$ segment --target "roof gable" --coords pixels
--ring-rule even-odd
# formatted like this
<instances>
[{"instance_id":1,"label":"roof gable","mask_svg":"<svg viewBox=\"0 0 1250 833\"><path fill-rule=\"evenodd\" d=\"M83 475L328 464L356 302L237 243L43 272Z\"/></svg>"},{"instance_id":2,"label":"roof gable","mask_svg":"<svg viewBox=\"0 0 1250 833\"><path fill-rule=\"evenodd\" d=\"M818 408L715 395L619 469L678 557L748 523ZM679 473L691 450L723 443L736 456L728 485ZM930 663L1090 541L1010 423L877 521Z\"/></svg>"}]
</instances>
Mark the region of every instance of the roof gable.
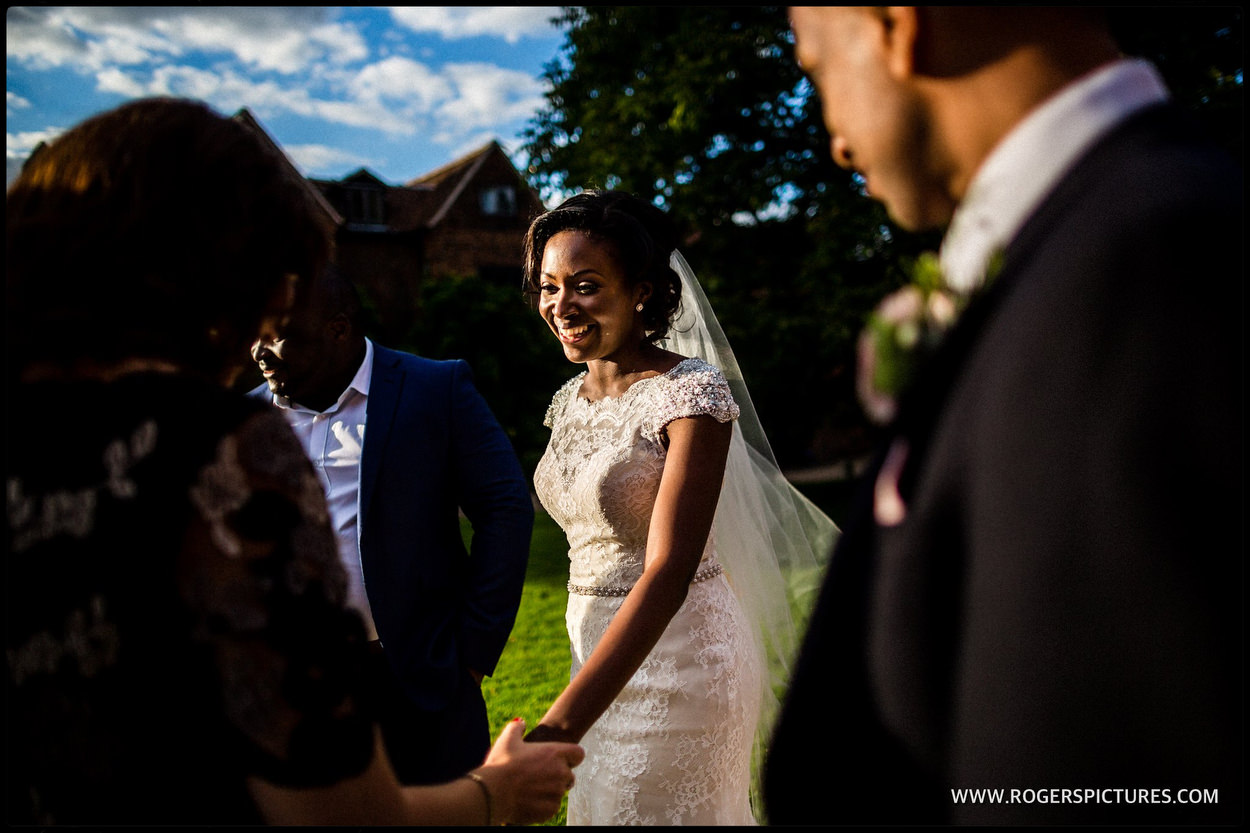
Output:
<instances>
[{"instance_id":1,"label":"roof gable","mask_svg":"<svg viewBox=\"0 0 1250 833\"><path fill-rule=\"evenodd\" d=\"M264 142L276 151L288 169L308 191L324 213L329 223L335 228L343 223L343 218L325 198L321 191L296 168L284 151L269 135L252 114L249 109L245 107L236 112L232 118L251 130Z\"/></svg>"},{"instance_id":2,"label":"roof gable","mask_svg":"<svg viewBox=\"0 0 1250 833\"><path fill-rule=\"evenodd\" d=\"M445 220L452 209L465 195L471 185L485 170L498 171L506 167L514 180L519 194L526 194L541 208L540 202L528 184L521 176L499 143L493 140L483 146L461 158L406 183L410 187L422 187L432 190L434 194L433 203L423 225L428 228L436 227Z\"/></svg>"},{"instance_id":3,"label":"roof gable","mask_svg":"<svg viewBox=\"0 0 1250 833\"><path fill-rule=\"evenodd\" d=\"M511 216L530 216L544 209L539 196L524 179L498 141L492 140L462 157L398 186L388 184L366 168L360 168L337 181L304 177L247 108L242 108L232 117L248 127L278 152L281 159L309 190L332 227L358 226L363 222L380 231L404 232L436 228L451 218L452 225L460 225L468 207L462 203L471 198L474 202L471 211L478 217L484 209L477 204L484 198L478 190L508 190L505 203L516 210ZM354 222L344 212L353 213L350 192L380 191L365 218L357 217Z\"/></svg>"},{"instance_id":4,"label":"roof gable","mask_svg":"<svg viewBox=\"0 0 1250 833\"><path fill-rule=\"evenodd\" d=\"M355 172L342 179L340 182L363 185L370 185L378 187L389 187L384 181L365 168L360 168Z\"/></svg>"}]
</instances>

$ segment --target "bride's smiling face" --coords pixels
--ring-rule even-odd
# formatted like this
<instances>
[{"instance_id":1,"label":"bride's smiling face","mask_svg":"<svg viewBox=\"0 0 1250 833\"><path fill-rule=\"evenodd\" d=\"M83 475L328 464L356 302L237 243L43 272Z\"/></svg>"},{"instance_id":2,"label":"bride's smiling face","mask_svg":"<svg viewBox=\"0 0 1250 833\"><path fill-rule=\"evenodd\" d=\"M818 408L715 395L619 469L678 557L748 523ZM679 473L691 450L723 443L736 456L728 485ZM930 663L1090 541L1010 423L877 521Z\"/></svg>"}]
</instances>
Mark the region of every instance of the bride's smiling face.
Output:
<instances>
[{"instance_id":1,"label":"bride's smiling face","mask_svg":"<svg viewBox=\"0 0 1250 833\"><path fill-rule=\"evenodd\" d=\"M635 308L648 297L651 285L644 283L630 286L610 244L576 231L563 231L552 236L544 247L539 282L539 312L560 341L566 356L571 362L582 363L601 359L614 360L640 348L644 334L641 314Z\"/></svg>"}]
</instances>

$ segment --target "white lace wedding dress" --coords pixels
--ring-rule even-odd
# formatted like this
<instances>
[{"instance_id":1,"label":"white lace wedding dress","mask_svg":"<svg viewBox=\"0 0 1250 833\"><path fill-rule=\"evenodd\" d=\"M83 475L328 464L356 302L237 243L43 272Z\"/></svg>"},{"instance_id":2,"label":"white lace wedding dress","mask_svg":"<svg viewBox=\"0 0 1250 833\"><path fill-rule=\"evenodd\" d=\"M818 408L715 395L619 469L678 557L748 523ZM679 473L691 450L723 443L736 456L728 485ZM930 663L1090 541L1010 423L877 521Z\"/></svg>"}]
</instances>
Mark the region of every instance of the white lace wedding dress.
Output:
<instances>
[{"instance_id":1,"label":"white lace wedding dress","mask_svg":"<svg viewBox=\"0 0 1250 833\"><path fill-rule=\"evenodd\" d=\"M581 741L587 753L568 800L569 825L755 825L749 801L751 751L759 712L761 662L746 618L717 559L714 541L710 538L684 604L627 686ZM665 462L664 430L671 420L705 414L724 422L738 418L738 408L720 371L699 359L686 359L667 373L634 383L622 396L591 402L577 395L585 374L573 378L556 393L544 423L552 429L551 441L535 472L536 491L544 507L563 529L570 543L570 592L566 618L572 653L572 675L576 675L604 633L629 590L642 574L650 519Z\"/></svg>"}]
</instances>

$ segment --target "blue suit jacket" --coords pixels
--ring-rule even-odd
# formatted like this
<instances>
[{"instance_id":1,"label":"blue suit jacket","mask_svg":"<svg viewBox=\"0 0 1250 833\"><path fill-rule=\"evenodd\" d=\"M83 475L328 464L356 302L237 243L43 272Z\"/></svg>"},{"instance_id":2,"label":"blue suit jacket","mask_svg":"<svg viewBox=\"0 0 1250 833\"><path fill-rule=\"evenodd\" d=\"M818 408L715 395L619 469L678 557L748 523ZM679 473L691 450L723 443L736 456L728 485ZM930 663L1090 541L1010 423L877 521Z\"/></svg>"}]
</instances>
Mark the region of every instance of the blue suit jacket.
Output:
<instances>
[{"instance_id":1,"label":"blue suit jacket","mask_svg":"<svg viewBox=\"0 0 1250 833\"><path fill-rule=\"evenodd\" d=\"M389 662L404 689L418 706L435 711L448 705L460 686L465 667L491 675L514 625L526 570L534 513L527 482L511 443L473 383L470 366L462 360L436 361L375 345L360 476L360 545L365 587L377 630ZM458 519L461 510L473 526L471 550L465 548ZM262 384L251 393L270 400L268 388Z\"/></svg>"}]
</instances>

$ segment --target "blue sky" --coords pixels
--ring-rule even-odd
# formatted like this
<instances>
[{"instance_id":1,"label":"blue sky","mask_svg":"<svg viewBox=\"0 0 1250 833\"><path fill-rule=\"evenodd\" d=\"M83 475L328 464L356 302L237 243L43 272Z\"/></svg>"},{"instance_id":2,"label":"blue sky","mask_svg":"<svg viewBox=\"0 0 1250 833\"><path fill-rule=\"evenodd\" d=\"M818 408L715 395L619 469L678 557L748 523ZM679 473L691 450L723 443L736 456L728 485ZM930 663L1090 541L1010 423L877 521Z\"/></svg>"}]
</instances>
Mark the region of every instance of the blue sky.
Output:
<instances>
[{"instance_id":1,"label":"blue sky","mask_svg":"<svg viewBox=\"0 0 1250 833\"><path fill-rule=\"evenodd\" d=\"M306 176L338 179L364 166L388 183L398 184L428 172L496 138L521 165L519 133L544 102L543 67L557 56L565 37L550 21L559 7L9 7L6 16L6 185L34 146L95 113L146 95L178 95L200 99L227 115L247 106Z\"/></svg>"}]
</instances>

